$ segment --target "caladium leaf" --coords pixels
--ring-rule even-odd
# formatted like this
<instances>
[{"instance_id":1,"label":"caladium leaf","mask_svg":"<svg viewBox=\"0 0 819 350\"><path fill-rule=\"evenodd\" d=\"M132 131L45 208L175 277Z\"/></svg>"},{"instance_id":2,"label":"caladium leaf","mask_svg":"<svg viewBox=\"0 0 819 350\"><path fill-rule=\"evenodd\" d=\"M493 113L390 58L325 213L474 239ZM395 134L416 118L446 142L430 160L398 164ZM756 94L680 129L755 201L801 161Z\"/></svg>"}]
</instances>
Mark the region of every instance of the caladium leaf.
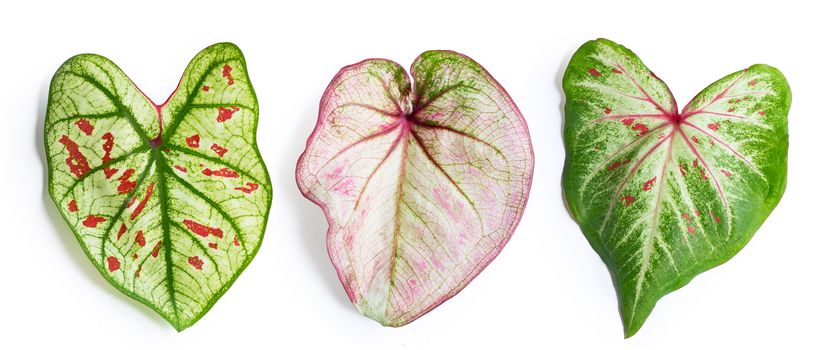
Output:
<instances>
[{"instance_id":1,"label":"caladium leaf","mask_svg":"<svg viewBox=\"0 0 819 350\"><path fill-rule=\"evenodd\" d=\"M192 325L212 307L254 257L261 243L272 196L269 177L255 142L258 113L257 100L248 77L244 57L234 44L222 43L206 48L191 61L174 93L165 103L157 105L145 96L116 65L104 57L88 54L72 57L59 68L52 79L45 125L45 144L49 174L49 193L89 258L104 277L120 291L152 308L179 330Z\"/></svg>"},{"instance_id":2,"label":"caladium leaf","mask_svg":"<svg viewBox=\"0 0 819 350\"><path fill-rule=\"evenodd\" d=\"M563 184L568 207L590 243L610 269L618 291L626 336L632 336L641 326L660 297L685 285L696 275L728 260L744 246L777 204L785 189L787 148L787 117L791 96L787 81L777 69L763 65L755 65L722 78L705 89L680 111L668 87L658 78L628 49L605 39L585 43L574 55L564 76L566 159Z\"/></svg>"},{"instance_id":3,"label":"caladium leaf","mask_svg":"<svg viewBox=\"0 0 819 350\"><path fill-rule=\"evenodd\" d=\"M525 121L507 93L479 64L467 57L450 51L427 51L412 64L413 89L408 75L397 63L381 59L371 59L343 68L331 82L321 101L318 123L297 166L297 181L303 194L323 209L329 223L327 242L329 254L349 297L360 312L384 325L401 326L416 319L456 294L495 258L511 236L521 216L528 197L533 169L533 154Z\"/></svg>"}]
</instances>

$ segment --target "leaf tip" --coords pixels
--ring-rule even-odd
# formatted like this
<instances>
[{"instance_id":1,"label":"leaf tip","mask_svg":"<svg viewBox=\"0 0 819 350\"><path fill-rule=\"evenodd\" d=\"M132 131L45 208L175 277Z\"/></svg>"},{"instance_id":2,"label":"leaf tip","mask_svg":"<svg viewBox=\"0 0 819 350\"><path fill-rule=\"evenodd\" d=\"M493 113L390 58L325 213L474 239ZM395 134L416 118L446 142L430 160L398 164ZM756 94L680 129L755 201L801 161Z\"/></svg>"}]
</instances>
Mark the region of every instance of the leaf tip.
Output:
<instances>
[{"instance_id":1,"label":"leaf tip","mask_svg":"<svg viewBox=\"0 0 819 350\"><path fill-rule=\"evenodd\" d=\"M245 59L244 55L241 49L235 44L231 42L218 42L207 47L199 52L191 61L191 63L202 57L216 54L220 54L234 57L243 63L241 64L244 65Z\"/></svg>"},{"instance_id":2,"label":"leaf tip","mask_svg":"<svg viewBox=\"0 0 819 350\"><path fill-rule=\"evenodd\" d=\"M241 52L240 48L235 44L231 42L218 42L207 47L205 50L213 48L215 49L224 50L233 50Z\"/></svg>"},{"instance_id":3,"label":"leaf tip","mask_svg":"<svg viewBox=\"0 0 819 350\"><path fill-rule=\"evenodd\" d=\"M635 335L641 328L645 321L647 315L638 317L637 315L633 314L630 318L624 315L623 317L623 321L624 339L628 339Z\"/></svg>"}]
</instances>

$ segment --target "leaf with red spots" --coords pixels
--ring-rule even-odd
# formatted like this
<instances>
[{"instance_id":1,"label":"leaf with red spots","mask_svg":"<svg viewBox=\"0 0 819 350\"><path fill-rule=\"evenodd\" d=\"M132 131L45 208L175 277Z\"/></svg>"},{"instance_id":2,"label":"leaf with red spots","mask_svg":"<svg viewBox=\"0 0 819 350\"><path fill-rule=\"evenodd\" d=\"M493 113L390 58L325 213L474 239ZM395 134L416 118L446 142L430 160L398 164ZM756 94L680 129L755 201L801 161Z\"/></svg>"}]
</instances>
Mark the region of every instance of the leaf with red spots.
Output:
<instances>
[{"instance_id":1,"label":"leaf with red spots","mask_svg":"<svg viewBox=\"0 0 819 350\"><path fill-rule=\"evenodd\" d=\"M125 294L152 308L180 331L201 318L227 290L254 257L261 243L272 196L269 177L256 145L257 101L248 77L243 55L235 45L224 43L206 48L192 60L173 95L163 104L155 104L142 93L117 66L107 59L96 55L78 55L65 62L52 78L45 130L45 146L48 158L49 193L87 255L107 281Z\"/></svg>"},{"instance_id":2,"label":"leaf with red spots","mask_svg":"<svg viewBox=\"0 0 819 350\"><path fill-rule=\"evenodd\" d=\"M778 70L764 65L755 65L722 78L702 91L680 112L668 87L658 78L628 49L604 38L584 44L574 55L564 76L563 85L566 96L564 133L567 156L564 170L563 187L568 207L590 243L609 267L617 288L626 337L638 331L659 299L689 282L694 276L728 260L744 246L779 201L784 191L788 140L787 119L791 96L787 82ZM629 166L614 166L631 159ZM610 107L612 114L600 113ZM714 214L700 216L700 211Z\"/></svg>"},{"instance_id":3,"label":"leaf with red spots","mask_svg":"<svg viewBox=\"0 0 819 350\"><path fill-rule=\"evenodd\" d=\"M529 192L533 169L533 155L526 123L509 95L479 64L465 56L450 51L429 51L418 57L410 69L416 87L411 87L410 78L401 66L389 60L371 59L343 68L331 82L321 101L318 122L297 165L297 182L303 194L322 208L328 220L327 245L331 259L352 302L361 313L385 325L401 326L416 319L456 294L497 256L512 234L521 217Z\"/></svg>"}]
</instances>

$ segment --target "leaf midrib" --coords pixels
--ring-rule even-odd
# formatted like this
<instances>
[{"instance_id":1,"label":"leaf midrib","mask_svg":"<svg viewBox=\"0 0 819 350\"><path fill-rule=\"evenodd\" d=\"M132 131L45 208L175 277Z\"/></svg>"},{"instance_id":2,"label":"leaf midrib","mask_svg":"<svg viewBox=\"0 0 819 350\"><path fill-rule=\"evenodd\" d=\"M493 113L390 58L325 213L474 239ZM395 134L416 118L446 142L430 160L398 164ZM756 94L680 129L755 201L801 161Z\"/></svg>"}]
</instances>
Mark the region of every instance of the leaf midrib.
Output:
<instances>
[{"instance_id":1,"label":"leaf midrib","mask_svg":"<svg viewBox=\"0 0 819 350\"><path fill-rule=\"evenodd\" d=\"M151 149L151 153L146 163L146 167L140 176L132 193L136 192L144 183L150 170L154 165L157 178L162 225L163 241L167 246L163 247L166 270L166 284L173 310L174 326L178 328L182 325L179 315L179 308L176 301L176 291L173 277L172 242L170 235L170 224L174 222L169 218L166 172L178 178L168 166L164 157L159 150L163 148L170 148L226 166L260 184L267 184L241 169L237 169L221 160L213 159L205 155L189 151L177 146L163 143L155 147L151 147L151 140L137 122L133 114L108 89L88 75L65 70L63 74L73 75L87 82L104 94L117 110L105 114L123 114L126 119L142 141L142 145L104 164L92 169L74 182L72 189L86 178L118 161L125 160L139 152ZM197 96L200 88L209 74L218 66L234 60L234 58L228 60L218 61L208 67L202 75L182 106L175 115L174 123L166 131L165 136L169 140L174 134L190 109L200 107L192 104L193 99ZM243 235L234 221L226 214L223 209L183 180L179 182L211 204L233 228L247 257ZM129 201L127 197L121 205L102 237L101 250L101 265L105 263L105 246L115 224L127 207ZM143 95L148 103L156 108L158 122L161 124L160 114L163 106L156 105ZM100 69L113 84L113 79L108 72L100 66ZM201 246L201 242L198 242L205 255L209 255L208 251ZM58 121L69 120L74 117L69 117ZM63 198L69 194L72 190L68 190ZM217 274L221 277L217 266ZM250 108L254 113L256 108ZM53 126L56 122L49 124Z\"/></svg>"},{"instance_id":2,"label":"leaf midrib","mask_svg":"<svg viewBox=\"0 0 819 350\"><path fill-rule=\"evenodd\" d=\"M392 250L389 274L388 278L389 284L385 298L385 308L388 304L395 285L395 272L397 265L398 251L398 242L400 234L400 220L398 216L403 195L403 187L406 170L407 157L410 145L410 138L414 139L424 155L450 182L471 206L480 222L481 231L484 228L481 217L475 203L460 187L435 159L429 152L421 139L413 129L414 127L445 130L479 143L490 148L498 154L508 163L508 160L498 147L471 134L449 127L429 124L414 118L415 115L422 112L437 99L450 92L455 91L460 87L475 89L460 82L443 89L428 100L420 103L420 108L416 109L408 116L401 110L401 118L388 127L369 135L365 136L343 148L327 161L320 169L324 168L333 160L354 146L392 133L395 129L400 128L400 132L383 157L368 177L355 204L356 209L369 181L392 154L400 142L404 142L397 186L395 227L393 231ZM396 119L396 115L366 104L346 104L352 105ZM386 317L386 308L383 316Z\"/></svg>"},{"instance_id":3,"label":"leaf midrib","mask_svg":"<svg viewBox=\"0 0 819 350\"><path fill-rule=\"evenodd\" d=\"M642 285L642 281L647 271L647 262L652 254L655 236L657 231L656 224L659 214L659 205L662 200L667 162L672 156L671 146L673 142L673 138L679 135L685 143L690 153L699 160L707 171L718 191L723 204L730 214L731 209L729 204L725 198L718 178L714 175L710 167L700 154L695 146L687 139L687 135L682 129L683 125L693 128L718 142L724 149L730 152L754 172L760 173L757 167L734 148L721 139L703 130L685 119L699 114L712 113L705 109L718 100L726 98L725 94L741 79L744 73L738 76L734 81L705 106L690 112L683 112L678 125L674 125L671 133L666 158L663 164L661 177L657 180L660 186L657 196L657 203L653 212L652 226L649 237L644 240L644 249L642 262L638 277L634 300L629 321L629 328L634 319ZM624 185L641 164L636 164L623 181ZM633 78L629 76L631 80L647 98L652 100ZM619 197L622 185L610 204L610 210L617 204L613 201ZM601 163L603 168L616 155L612 155L606 162ZM645 158L657 149L653 148L642 157ZM657 127L652 132L662 128L668 124ZM664 137L657 145L667 141ZM600 232L604 230L605 222ZM651 103L658 107L657 103ZM674 265L673 259L669 258Z\"/></svg>"}]
</instances>

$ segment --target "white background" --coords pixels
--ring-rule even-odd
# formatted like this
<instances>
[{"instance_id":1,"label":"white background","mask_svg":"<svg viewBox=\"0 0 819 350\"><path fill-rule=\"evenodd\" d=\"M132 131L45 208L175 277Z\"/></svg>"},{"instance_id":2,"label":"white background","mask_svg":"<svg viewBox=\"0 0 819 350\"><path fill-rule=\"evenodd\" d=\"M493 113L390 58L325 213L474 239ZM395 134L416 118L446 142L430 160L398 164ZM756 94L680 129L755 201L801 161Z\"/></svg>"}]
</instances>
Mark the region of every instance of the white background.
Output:
<instances>
[{"instance_id":1,"label":"white background","mask_svg":"<svg viewBox=\"0 0 819 350\"><path fill-rule=\"evenodd\" d=\"M817 9L781 1L766 2L674 1L530 4L507 1L450 3L442 0L356 3L291 1L287 4L196 1L186 4L165 0L91 3L11 1L0 6L0 119L2 123L0 181L0 348L11 349L50 346L99 349L312 348L322 349L497 348L609 349L816 348L819 306L817 180L819 144L817 114ZM499 257L459 295L410 325L397 329L383 327L357 313L347 299L325 252L324 237L327 225L320 209L301 196L294 181L294 166L315 123L319 98L340 67L370 57L390 58L406 66L427 49L451 49L467 54L485 66L513 97L529 123L536 157L535 175L528 206L516 234ZM84 52L100 53L116 62L154 101L165 101L189 60L202 48L219 41L232 41L242 48L260 102L259 145L271 174L274 196L266 238L255 260L212 310L194 326L180 333L147 308L116 292L92 267L46 193L42 133L48 85L52 74L67 57ZM561 77L571 55L585 41L603 36L632 48L673 90L681 106L706 85L727 74L758 62L779 67L792 87L788 188L780 204L744 250L730 261L694 279L688 286L662 299L637 336L624 341L615 293L608 272L565 210L561 200L560 178L563 162Z\"/></svg>"}]
</instances>

